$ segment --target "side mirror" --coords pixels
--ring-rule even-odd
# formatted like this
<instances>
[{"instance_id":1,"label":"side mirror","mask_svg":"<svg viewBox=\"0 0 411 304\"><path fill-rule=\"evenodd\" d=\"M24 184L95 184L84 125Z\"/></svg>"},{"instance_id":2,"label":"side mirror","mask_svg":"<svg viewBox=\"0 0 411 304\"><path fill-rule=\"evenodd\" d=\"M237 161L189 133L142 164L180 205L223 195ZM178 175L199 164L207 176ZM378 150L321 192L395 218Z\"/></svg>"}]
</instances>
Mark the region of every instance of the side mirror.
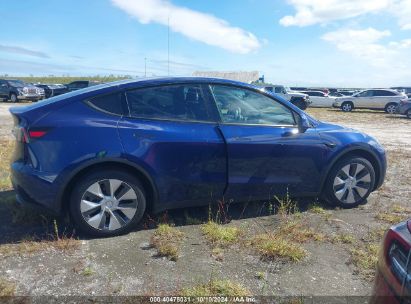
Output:
<instances>
[{"instance_id":1,"label":"side mirror","mask_svg":"<svg viewBox=\"0 0 411 304\"><path fill-rule=\"evenodd\" d=\"M305 114L301 114L300 117L298 128L300 133L305 133L307 129L311 128L311 124L308 118Z\"/></svg>"}]
</instances>

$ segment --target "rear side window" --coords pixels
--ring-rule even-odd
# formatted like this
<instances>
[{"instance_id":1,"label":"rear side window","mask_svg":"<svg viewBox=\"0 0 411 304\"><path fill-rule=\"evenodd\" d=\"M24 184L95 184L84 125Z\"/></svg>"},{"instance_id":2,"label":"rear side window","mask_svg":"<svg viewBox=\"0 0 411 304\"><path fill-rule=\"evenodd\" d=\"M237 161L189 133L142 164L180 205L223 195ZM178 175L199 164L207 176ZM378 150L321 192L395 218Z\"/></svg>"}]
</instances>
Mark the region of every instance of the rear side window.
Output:
<instances>
[{"instance_id":1,"label":"rear side window","mask_svg":"<svg viewBox=\"0 0 411 304\"><path fill-rule=\"evenodd\" d=\"M373 96L385 97L386 96L395 96L398 95L393 92L384 90L374 90L374 94Z\"/></svg>"},{"instance_id":2,"label":"rear side window","mask_svg":"<svg viewBox=\"0 0 411 304\"><path fill-rule=\"evenodd\" d=\"M117 115L123 115L122 104L122 93L114 93L112 94L107 94L98 96L88 100L88 103L93 107L101 111Z\"/></svg>"},{"instance_id":3,"label":"rear side window","mask_svg":"<svg viewBox=\"0 0 411 304\"><path fill-rule=\"evenodd\" d=\"M207 109L206 99L201 85L182 84L180 85L171 85L131 90L126 92L126 95L131 117L140 118L166 119L179 120L187 120L206 121L210 120Z\"/></svg>"}]
</instances>

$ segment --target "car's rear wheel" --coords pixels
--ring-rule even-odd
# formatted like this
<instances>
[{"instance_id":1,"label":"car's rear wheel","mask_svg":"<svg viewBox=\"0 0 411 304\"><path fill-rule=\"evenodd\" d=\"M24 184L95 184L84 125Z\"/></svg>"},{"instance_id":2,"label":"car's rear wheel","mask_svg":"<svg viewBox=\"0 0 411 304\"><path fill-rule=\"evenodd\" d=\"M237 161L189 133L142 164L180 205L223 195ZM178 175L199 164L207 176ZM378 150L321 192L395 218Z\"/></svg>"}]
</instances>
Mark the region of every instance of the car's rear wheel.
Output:
<instances>
[{"instance_id":1,"label":"car's rear wheel","mask_svg":"<svg viewBox=\"0 0 411 304\"><path fill-rule=\"evenodd\" d=\"M336 163L329 174L326 182L323 194L326 201L332 205L344 208L352 208L364 203L374 188L375 182L375 171L371 163L367 159L359 157L348 157Z\"/></svg>"},{"instance_id":2,"label":"car's rear wheel","mask_svg":"<svg viewBox=\"0 0 411 304\"><path fill-rule=\"evenodd\" d=\"M129 232L141 219L146 208L145 192L138 179L128 173L114 170L103 170L94 172L83 177L75 186L72 192L70 204L70 213L74 222L79 229L86 234L99 237L104 236L114 236Z\"/></svg>"},{"instance_id":3,"label":"car's rear wheel","mask_svg":"<svg viewBox=\"0 0 411 304\"><path fill-rule=\"evenodd\" d=\"M406 113L407 118L410 119L411 119L411 109L409 109Z\"/></svg>"},{"instance_id":4,"label":"car's rear wheel","mask_svg":"<svg viewBox=\"0 0 411 304\"><path fill-rule=\"evenodd\" d=\"M354 107L352 103L353 102L344 102L341 106L342 111L346 112L350 112L352 111Z\"/></svg>"},{"instance_id":5,"label":"car's rear wheel","mask_svg":"<svg viewBox=\"0 0 411 304\"><path fill-rule=\"evenodd\" d=\"M397 104L393 103L388 103L390 104L387 104L385 108L385 112L389 114L395 114L396 112Z\"/></svg>"},{"instance_id":6,"label":"car's rear wheel","mask_svg":"<svg viewBox=\"0 0 411 304\"><path fill-rule=\"evenodd\" d=\"M14 103L18 101L17 95L15 93L11 93L10 96L11 103L12 102Z\"/></svg>"}]
</instances>

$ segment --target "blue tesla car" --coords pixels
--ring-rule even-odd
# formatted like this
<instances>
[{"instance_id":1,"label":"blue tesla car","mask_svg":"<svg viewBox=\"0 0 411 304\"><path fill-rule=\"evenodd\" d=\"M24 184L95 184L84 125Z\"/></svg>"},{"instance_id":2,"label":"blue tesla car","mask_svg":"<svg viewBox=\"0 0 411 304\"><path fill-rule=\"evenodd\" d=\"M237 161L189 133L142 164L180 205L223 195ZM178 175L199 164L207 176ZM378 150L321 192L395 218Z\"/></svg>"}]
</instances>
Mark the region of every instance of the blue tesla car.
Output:
<instances>
[{"instance_id":1,"label":"blue tesla car","mask_svg":"<svg viewBox=\"0 0 411 304\"><path fill-rule=\"evenodd\" d=\"M370 193L382 185L386 169L385 151L375 139L358 131L318 121L278 96L263 92L251 85L227 80L208 78L162 78L122 81L99 85L54 97L32 105L11 108L16 145L11 168L13 185L19 202L38 204L60 214L67 211L78 228L88 234L96 236L111 236L127 232L140 221L145 211L157 212L169 209L210 204L223 197L234 201L265 200L273 196L289 193L294 197L319 197L333 205L350 208L365 202Z\"/></svg>"}]
</instances>

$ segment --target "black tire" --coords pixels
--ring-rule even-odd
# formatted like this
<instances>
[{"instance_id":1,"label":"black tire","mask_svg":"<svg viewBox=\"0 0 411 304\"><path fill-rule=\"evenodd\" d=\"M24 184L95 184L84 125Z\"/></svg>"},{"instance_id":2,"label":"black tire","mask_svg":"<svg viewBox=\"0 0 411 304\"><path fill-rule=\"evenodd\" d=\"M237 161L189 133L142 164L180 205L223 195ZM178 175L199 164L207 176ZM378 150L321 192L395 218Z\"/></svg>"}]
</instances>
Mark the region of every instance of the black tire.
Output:
<instances>
[{"instance_id":1,"label":"black tire","mask_svg":"<svg viewBox=\"0 0 411 304\"><path fill-rule=\"evenodd\" d=\"M408 111L407 109L406 116L409 120L410 118L411 120L411 109L409 109Z\"/></svg>"},{"instance_id":2,"label":"black tire","mask_svg":"<svg viewBox=\"0 0 411 304\"><path fill-rule=\"evenodd\" d=\"M10 96L10 101L14 103L18 102L17 94L13 93L11 93Z\"/></svg>"},{"instance_id":3,"label":"black tire","mask_svg":"<svg viewBox=\"0 0 411 304\"><path fill-rule=\"evenodd\" d=\"M388 103L384 109L385 112L389 114L395 114L396 112L397 104L395 103L389 103L389 105Z\"/></svg>"},{"instance_id":4,"label":"black tire","mask_svg":"<svg viewBox=\"0 0 411 304\"><path fill-rule=\"evenodd\" d=\"M142 218L146 209L146 198L144 189L139 180L129 173L112 169L105 169L91 172L79 180L73 188L70 199L70 215L76 227L82 232L88 235L98 237L109 237L124 234L132 230L139 222ZM103 189L104 183L109 180L115 180L123 182L117 190L125 184L128 190L133 190L136 195L135 204L136 211L133 217L128 219L122 211L115 210L116 214L116 221L119 223L118 219L124 222L122 227L114 230L109 230L107 220L111 226L112 216L110 212L103 211L102 201L98 202L101 198L99 197L96 202L100 206L89 209L96 214L88 214L89 221L93 216L103 214L105 219L100 220L100 225L104 222L104 227L95 228L86 221L84 214L85 212L81 210L82 206L82 201L85 195L90 195L89 188L99 182L101 192L108 191ZM125 217L128 221L124 220ZM134 199L131 201L134 203Z\"/></svg>"},{"instance_id":5,"label":"black tire","mask_svg":"<svg viewBox=\"0 0 411 304\"><path fill-rule=\"evenodd\" d=\"M354 106L352 102L348 101L341 103L341 110L344 112L351 112L354 108Z\"/></svg>"},{"instance_id":6,"label":"black tire","mask_svg":"<svg viewBox=\"0 0 411 304\"><path fill-rule=\"evenodd\" d=\"M323 189L323 194L322 196L330 205L345 208L353 208L365 202L370 194L373 190L375 185L375 171L371 163L367 159L360 157L353 156L342 159L334 165L329 173ZM342 170L348 166L349 173L346 177L341 175L346 175ZM353 177L350 175L356 175ZM340 183L341 180L344 183Z\"/></svg>"}]
</instances>

